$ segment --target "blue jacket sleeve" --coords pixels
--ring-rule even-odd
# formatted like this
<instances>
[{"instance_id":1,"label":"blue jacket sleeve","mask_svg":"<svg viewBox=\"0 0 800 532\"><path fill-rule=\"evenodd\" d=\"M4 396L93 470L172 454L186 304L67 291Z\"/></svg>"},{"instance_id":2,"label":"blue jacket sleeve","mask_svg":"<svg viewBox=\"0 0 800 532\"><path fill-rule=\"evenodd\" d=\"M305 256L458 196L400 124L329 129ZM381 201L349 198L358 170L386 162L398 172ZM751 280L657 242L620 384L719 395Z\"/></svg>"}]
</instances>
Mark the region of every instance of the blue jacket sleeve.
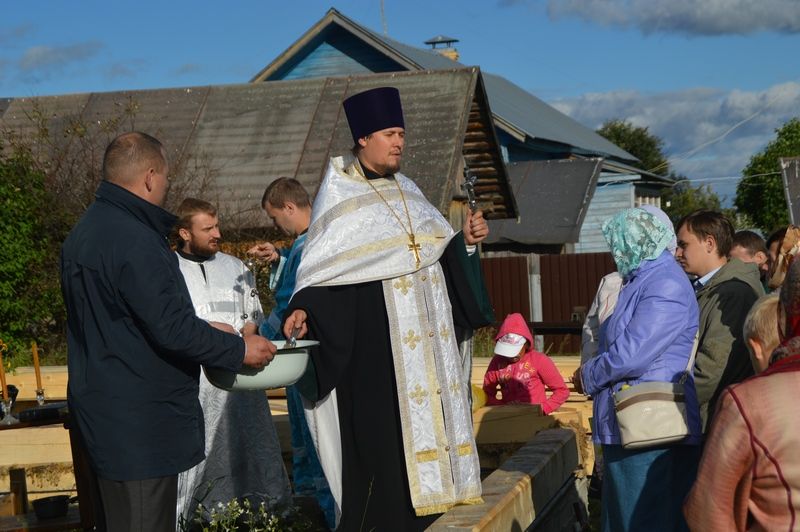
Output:
<instances>
[{"instance_id":1,"label":"blue jacket sleeve","mask_svg":"<svg viewBox=\"0 0 800 532\"><path fill-rule=\"evenodd\" d=\"M627 324L617 324L616 330L623 329L616 338L610 338L606 344L606 349L585 363L582 369L582 383L587 394L592 395L621 381L640 378L651 367L656 358L684 332L688 325L687 316L691 315L688 302L680 293L680 287L676 281L669 279L660 279L657 285L651 284L643 289Z\"/></svg>"}]
</instances>

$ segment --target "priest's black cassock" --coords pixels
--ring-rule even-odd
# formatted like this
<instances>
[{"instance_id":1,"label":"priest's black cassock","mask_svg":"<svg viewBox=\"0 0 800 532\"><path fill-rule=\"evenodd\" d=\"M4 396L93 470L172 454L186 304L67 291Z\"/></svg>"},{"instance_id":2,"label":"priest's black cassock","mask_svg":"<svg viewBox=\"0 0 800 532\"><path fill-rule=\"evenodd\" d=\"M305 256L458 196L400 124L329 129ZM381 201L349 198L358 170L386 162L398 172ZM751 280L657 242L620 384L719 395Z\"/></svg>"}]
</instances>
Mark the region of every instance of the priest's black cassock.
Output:
<instances>
[{"instance_id":1,"label":"priest's black cassock","mask_svg":"<svg viewBox=\"0 0 800 532\"><path fill-rule=\"evenodd\" d=\"M439 514L417 517L411 503L402 440L395 375L386 309L381 280L357 284L304 288L294 295L286 315L299 308L308 312L309 337L321 342L311 353L316 380L303 379L304 395L312 401L325 396L336 387L341 435L343 504L339 530L423 530L437 518ZM493 318L481 277L478 255L467 256L462 234L458 233L449 243L439 261L445 276L455 327L473 329L487 325Z\"/></svg>"},{"instance_id":2,"label":"priest's black cassock","mask_svg":"<svg viewBox=\"0 0 800 532\"><path fill-rule=\"evenodd\" d=\"M461 492L473 495L454 499L451 503L438 505L414 504L412 500L409 471L406 462L427 453L437 453L440 461L452 452L449 445L440 451L409 451L408 435L404 447L402 409L399 402L396 370L398 348L392 346L391 304L387 300L387 283L407 282L419 284L441 271L444 277L453 328L471 330L491 323L493 317L481 276L478 253L468 254L461 232L454 234L437 210L435 214L447 227L449 242L439 248L438 255L422 267L415 266L403 233L397 233L404 243L393 252L403 261L410 257L410 269L401 275L321 286L303 279L303 261L298 276L299 289L292 298L285 316L300 308L307 312L308 337L321 343L311 351L313 366L297 386L311 404L326 397L335 389L341 447L341 514L339 530L422 530L435 520L439 513L456 504L480 502L480 483L476 452L471 432L471 417L467 420L469 444L460 443L454 463L467 454L475 471L468 477L478 485ZM343 197L359 206L349 210L334 201L330 209L314 205L315 212L302 260L325 264L336 261L336 254L317 253L317 259L307 256L316 232L329 231L340 237L327 213L356 212L360 223L378 224L376 219L389 206L374 200L374 194L361 182L347 181L347 175L354 177L353 164L334 158L328 176L338 183L345 181L345 190L329 192L334 198ZM468 394L469 385L458 370L450 366L452 375L440 376L430 389L432 407L443 411L447 386ZM406 192L396 196L392 206L401 211L407 199L406 212L417 213L415 202L426 204L426 209L435 210L407 178L400 176ZM379 259L366 256L353 259L369 271ZM371 246L362 229L340 239L348 246L351 238L360 238ZM391 179L383 179L383 195L393 201L387 191L400 186ZM418 237L432 249L438 236ZM326 178L317 197L328 194ZM414 230L432 226L415 220ZM353 258L353 252L338 250L342 256ZM359 273L346 270L344 275L358 277ZM453 477L458 476L458 464L453 464ZM414 409L406 410L406 416L415 416ZM387 216L383 223L390 226L393 220ZM458 418L463 433L464 419ZM324 460L325 452L320 449L320 458ZM450 465L441 468L447 474ZM372 208L372 219L366 210ZM462 416L471 415L462 409ZM441 396L441 406L435 401Z\"/></svg>"}]
</instances>

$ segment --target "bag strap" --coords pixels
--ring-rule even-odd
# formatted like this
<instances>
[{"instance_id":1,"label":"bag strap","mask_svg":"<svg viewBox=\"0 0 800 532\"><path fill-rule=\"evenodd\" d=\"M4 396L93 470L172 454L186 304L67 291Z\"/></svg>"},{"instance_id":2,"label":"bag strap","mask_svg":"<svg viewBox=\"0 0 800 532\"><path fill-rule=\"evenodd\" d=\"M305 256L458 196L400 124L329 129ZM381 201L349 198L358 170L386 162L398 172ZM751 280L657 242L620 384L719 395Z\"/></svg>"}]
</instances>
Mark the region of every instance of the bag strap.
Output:
<instances>
[{"instance_id":1,"label":"bag strap","mask_svg":"<svg viewBox=\"0 0 800 532\"><path fill-rule=\"evenodd\" d=\"M679 381L680 384L684 384L688 378L690 372L693 366L699 344L699 328L695 335L691 354L685 370Z\"/></svg>"},{"instance_id":2,"label":"bag strap","mask_svg":"<svg viewBox=\"0 0 800 532\"><path fill-rule=\"evenodd\" d=\"M678 382L679 384L683 385L686 381L693 366L699 344L699 328L695 335L691 354L685 370L682 375ZM612 385L612 396L617 395L614 391Z\"/></svg>"}]
</instances>

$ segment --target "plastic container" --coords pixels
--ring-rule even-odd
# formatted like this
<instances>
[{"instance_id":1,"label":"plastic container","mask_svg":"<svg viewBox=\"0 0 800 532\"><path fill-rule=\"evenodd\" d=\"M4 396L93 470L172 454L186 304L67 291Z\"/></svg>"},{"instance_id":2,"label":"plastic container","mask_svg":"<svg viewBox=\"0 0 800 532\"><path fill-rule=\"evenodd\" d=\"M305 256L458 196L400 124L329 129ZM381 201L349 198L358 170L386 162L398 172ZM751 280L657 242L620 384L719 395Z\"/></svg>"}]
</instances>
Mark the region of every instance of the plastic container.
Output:
<instances>
[{"instance_id":1,"label":"plastic container","mask_svg":"<svg viewBox=\"0 0 800 532\"><path fill-rule=\"evenodd\" d=\"M266 366L260 369L244 368L237 373L213 368L203 368L206 376L211 384L219 388L230 391L237 390L261 390L286 387L298 381L305 371L309 357L309 349L319 342L308 340L296 340L296 347L283 347L284 342L278 342L278 350L273 360Z\"/></svg>"}]
</instances>

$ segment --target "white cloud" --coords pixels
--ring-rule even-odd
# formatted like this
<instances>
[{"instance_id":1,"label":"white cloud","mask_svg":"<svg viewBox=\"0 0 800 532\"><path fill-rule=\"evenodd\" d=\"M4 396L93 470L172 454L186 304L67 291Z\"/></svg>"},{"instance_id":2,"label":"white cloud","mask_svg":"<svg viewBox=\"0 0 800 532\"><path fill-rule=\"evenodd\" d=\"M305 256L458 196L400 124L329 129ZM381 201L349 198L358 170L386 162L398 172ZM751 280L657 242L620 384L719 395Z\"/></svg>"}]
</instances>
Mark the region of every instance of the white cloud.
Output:
<instances>
[{"instance_id":1,"label":"white cloud","mask_svg":"<svg viewBox=\"0 0 800 532\"><path fill-rule=\"evenodd\" d=\"M677 33L695 35L747 34L762 31L772 31L784 33L800 33L800 3L796 0L580 0L547 0L547 13L552 18L577 17L591 22L609 26L638 28L643 34L660 33ZM536 4L540 0L499 0L500 7L512 7L523 3Z\"/></svg>"},{"instance_id":2,"label":"white cloud","mask_svg":"<svg viewBox=\"0 0 800 532\"><path fill-rule=\"evenodd\" d=\"M25 51L19 61L18 65L21 71L26 72L40 72L55 69L59 69L68 64L81 61L89 58L95 55L102 48L102 44L98 42L87 42L64 46L37 46L29 48Z\"/></svg>"},{"instance_id":3,"label":"white cloud","mask_svg":"<svg viewBox=\"0 0 800 532\"><path fill-rule=\"evenodd\" d=\"M549 102L553 106L595 130L606 120L617 118L625 119L638 126L648 127L649 131L664 140L664 150L674 170L693 179L739 176L753 154L761 150L775 135L775 130L792 118L800 115L800 82L788 82L772 86L764 91L725 91L703 88L661 93L643 93L635 91L618 91L606 93L589 93L577 98ZM699 182L711 184L721 193L732 197L734 180L716 180Z\"/></svg>"}]
</instances>

